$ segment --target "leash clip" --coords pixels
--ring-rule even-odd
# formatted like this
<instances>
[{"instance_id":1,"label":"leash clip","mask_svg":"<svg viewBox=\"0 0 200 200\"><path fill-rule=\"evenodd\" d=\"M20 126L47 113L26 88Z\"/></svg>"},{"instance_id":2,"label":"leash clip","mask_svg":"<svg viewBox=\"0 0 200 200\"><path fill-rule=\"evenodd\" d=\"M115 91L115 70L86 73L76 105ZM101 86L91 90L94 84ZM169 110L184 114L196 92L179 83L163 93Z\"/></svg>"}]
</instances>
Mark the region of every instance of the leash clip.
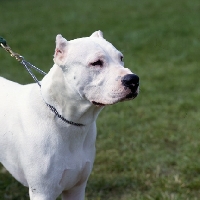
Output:
<instances>
[{"instance_id":1,"label":"leash clip","mask_svg":"<svg viewBox=\"0 0 200 200\"><path fill-rule=\"evenodd\" d=\"M20 62L24 59L23 56L20 55L20 54L13 52L11 48L6 44L6 42L2 43L1 42L1 47L8 52L11 56L12 57L13 57L18 61Z\"/></svg>"}]
</instances>

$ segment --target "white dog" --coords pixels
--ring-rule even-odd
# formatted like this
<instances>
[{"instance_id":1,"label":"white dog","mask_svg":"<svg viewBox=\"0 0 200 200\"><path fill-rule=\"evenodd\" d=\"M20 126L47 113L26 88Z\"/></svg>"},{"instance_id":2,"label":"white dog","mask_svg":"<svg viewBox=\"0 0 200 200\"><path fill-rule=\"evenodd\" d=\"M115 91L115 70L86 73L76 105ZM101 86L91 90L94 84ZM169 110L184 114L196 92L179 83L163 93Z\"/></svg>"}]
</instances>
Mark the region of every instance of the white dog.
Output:
<instances>
[{"instance_id":1,"label":"white dog","mask_svg":"<svg viewBox=\"0 0 200 200\"><path fill-rule=\"evenodd\" d=\"M55 200L61 193L64 200L83 200L87 181L92 169L95 155L96 125L96 120L98 115L104 106L135 98L138 94L139 90L139 78L128 69L124 68L123 55L111 44L104 39L101 31L96 31L89 37L68 41L59 34L56 38L56 47L54 57L54 65L41 82L41 87L36 84L20 85L0 77L0 161L15 178L24 185L29 187L30 200Z\"/></svg>"}]
</instances>

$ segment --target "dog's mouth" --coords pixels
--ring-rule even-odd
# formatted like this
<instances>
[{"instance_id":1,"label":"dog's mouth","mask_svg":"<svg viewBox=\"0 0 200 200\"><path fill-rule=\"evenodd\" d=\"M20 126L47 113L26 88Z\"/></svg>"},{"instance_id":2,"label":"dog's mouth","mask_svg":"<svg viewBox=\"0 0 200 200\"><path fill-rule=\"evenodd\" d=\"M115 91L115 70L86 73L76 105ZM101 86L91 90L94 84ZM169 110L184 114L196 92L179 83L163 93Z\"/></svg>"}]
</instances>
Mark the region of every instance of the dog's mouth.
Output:
<instances>
[{"instance_id":1,"label":"dog's mouth","mask_svg":"<svg viewBox=\"0 0 200 200\"><path fill-rule=\"evenodd\" d=\"M106 105L98 102L92 101L92 103L96 106L101 107L99 106L104 106Z\"/></svg>"},{"instance_id":2,"label":"dog's mouth","mask_svg":"<svg viewBox=\"0 0 200 200\"><path fill-rule=\"evenodd\" d=\"M134 99L138 96L138 92L134 92L136 93L130 93L125 96L126 97L120 98L112 102L110 102L106 104L100 103L101 102L91 101L93 105L97 106L98 107L103 107L107 105L111 105L117 103L117 102L121 102L129 100Z\"/></svg>"}]
</instances>

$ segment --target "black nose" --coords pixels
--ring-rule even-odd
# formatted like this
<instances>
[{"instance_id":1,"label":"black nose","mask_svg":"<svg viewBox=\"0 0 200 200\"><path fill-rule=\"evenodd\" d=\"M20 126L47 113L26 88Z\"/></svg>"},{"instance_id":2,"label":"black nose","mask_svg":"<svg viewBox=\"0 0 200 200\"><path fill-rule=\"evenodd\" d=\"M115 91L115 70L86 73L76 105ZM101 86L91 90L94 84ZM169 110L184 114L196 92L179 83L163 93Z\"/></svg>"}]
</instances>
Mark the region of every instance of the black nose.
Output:
<instances>
[{"instance_id":1,"label":"black nose","mask_svg":"<svg viewBox=\"0 0 200 200\"><path fill-rule=\"evenodd\" d=\"M121 81L122 81L122 84L126 87L127 87L133 91L136 91L138 86L139 86L139 77L135 74L128 74L124 76Z\"/></svg>"}]
</instances>

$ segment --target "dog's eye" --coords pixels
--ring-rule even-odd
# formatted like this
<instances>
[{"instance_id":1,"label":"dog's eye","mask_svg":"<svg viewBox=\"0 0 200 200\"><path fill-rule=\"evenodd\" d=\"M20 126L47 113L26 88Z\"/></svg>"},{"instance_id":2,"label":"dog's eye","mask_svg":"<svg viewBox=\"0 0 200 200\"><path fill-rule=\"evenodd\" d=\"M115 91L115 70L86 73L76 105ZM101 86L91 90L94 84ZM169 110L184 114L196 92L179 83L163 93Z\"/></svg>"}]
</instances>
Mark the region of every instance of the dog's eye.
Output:
<instances>
[{"instance_id":1,"label":"dog's eye","mask_svg":"<svg viewBox=\"0 0 200 200\"><path fill-rule=\"evenodd\" d=\"M90 64L93 66L103 66L103 61L99 60Z\"/></svg>"},{"instance_id":2,"label":"dog's eye","mask_svg":"<svg viewBox=\"0 0 200 200\"><path fill-rule=\"evenodd\" d=\"M123 58L125 57L121 56L120 57L121 62L123 62Z\"/></svg>"}]
</instances>

